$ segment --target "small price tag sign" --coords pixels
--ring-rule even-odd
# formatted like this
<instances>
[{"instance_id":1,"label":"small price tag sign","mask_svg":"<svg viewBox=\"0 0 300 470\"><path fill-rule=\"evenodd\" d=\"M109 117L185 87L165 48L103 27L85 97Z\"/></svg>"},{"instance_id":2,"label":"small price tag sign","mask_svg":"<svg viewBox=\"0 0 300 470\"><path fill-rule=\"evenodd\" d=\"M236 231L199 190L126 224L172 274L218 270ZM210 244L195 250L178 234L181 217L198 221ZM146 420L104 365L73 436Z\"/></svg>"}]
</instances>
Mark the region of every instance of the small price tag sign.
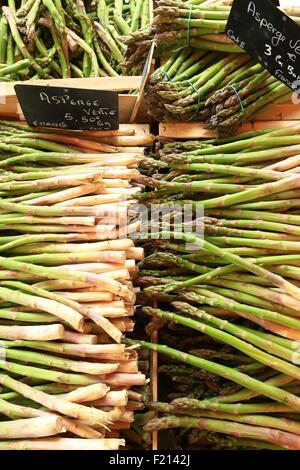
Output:
<instances>
[{"instance_id":1,"label":"small price tag sign","mask_svg":"<svg viewBox=\"0 0 300 470\"><path fill-rule=\"evenodd\" d=\"M78 130L115 130L119 129L119 114L118 93L110 91L94 90L45 86L22 84L17 84L15 89L22 111L28 124L33 127Z\"/></svg>"},{"instance_id":2,"label":"small price tag sign","mask_svg":"<svg viewBox=\"0 0 300 470\"><path fill-rule=\"evenodd\" d=\"M293 90L298 89L300 84L300 27L292 20L274 5L272 1L268 0L235 0L233 4L226 28L226 34L243 49L259 62L276 78Z\"/></svg>"}]
</instances>

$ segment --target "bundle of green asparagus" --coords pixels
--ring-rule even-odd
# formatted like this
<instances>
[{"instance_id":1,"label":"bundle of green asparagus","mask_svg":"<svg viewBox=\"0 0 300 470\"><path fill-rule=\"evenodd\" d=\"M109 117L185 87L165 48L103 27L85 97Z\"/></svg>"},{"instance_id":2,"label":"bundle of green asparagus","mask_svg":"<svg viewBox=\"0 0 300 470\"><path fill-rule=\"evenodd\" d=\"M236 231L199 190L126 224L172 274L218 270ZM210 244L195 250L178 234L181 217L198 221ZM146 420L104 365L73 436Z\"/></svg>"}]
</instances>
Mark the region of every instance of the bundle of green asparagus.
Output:
<instances>
[{"instance_id":1,"label":"bundle of green asparagus","mask_svg":"<svg viewBox=\"0 0 300 470\"><path fill-rule=\"evenodd\" d=\"M223 136L234 134L244 123L248 121L257 113L263 110L271 104L290 101L292 93L287 86L277 80L266 71L262 70L251 77L248 70L241 74L241 76L221 89L217 90L213 95L209 97L205 104L207 110L209 114L209 118L206 123L205 128L217 131L218 135ZM260 67L258 65L251 68L254 69ZM243 77L248 76L248 78Z\"/></svg>"},{"instance_id":2,"label":"bundle of green asparagus","mask_svg":"<svg viewBox=\"0 0 300 470\"><path fill-rule=\"evenodd\" d=\"M135 248L128 234L137 228L128 211L140 190L131 183L132 178L138 176L137 166L144 152L140 147L116 147L81 136L32 131L26 124L2 121L0 125L0 209L1 213L0 230L0 319L1 375L0 413L11 420L0 423L1 449L116 449L125 442L119 436L120 430L129 428L133 418L133 411L142 407L140 393L129 389L145 384L145 375L138 371L137 355L134 348L126 347L123 341L123 334L132 331L135 297L132 281L136 273L135 261L143 257L143 249ZM116 130L107 139L121 138Z\"/></svg>"},{"instance_id":3,"label":"bundle of green asparagus","mask_svg":"<svg viewBox=\"0 0 300 470\"><path fill-rule=\"evenodd\" d=\"M155 40L157 44L172 44L173 51L177 47L187 46L210 50L241 53L243 50L229 38L224 34L231 9L231 3L226 5L220 1L210 2L203 0L192 1L172 0L158 0L156 3L157 7L154 11L154 19L152 23L152 29L155 35ZM300 23L300 11L299 7L282 8L282 10L292 18L296 23Z\"/></svg>"},{"instance_id":4,"label":"bundle of green asparagus","mask_svg":"<svg viewBox=\"0 0 300 470\"><path fill-rule=\"evenodd\" d=\"M211 431L214 437L209 445L223 447L300 449L300 431L299 424L300 398L299 339L300 263L299 250L300 234L299 163L300 125L287 128L253 131L230 138L203 141L173 142L164 145L161 150L143 163L148 173L138 180L154 189L138 196L144 203L157 204L160 209L176 203L177 211L193 208L195 218L188 220L171 217L166 229L166 217L157 222L152 237L157 239L147 244L150 254L141 264L138 283L144 287L140 300L146 305L144 312L153 318L153 328L163 328L159 345L141 341L135 344L155 350L167 356L162 371L175 379L180 386L170 404L151 403L151 408L166 414L145 424L145 431L173 428L200 429L199 434L192 434L200 444ZM199 208L204 208L204 217L197 219ZM151 307L153 296L157 299L158 307ZM235 437L224 440L220 433ZM204 237L200 236L200 229L204 229Z\"/></svg>"},{"instance_id":5,"label":"bundle of green asparagus","mask_svg":"<svg viewBox=\"0 0 300 470\"><path fill-rule=\"evenodd\" d=\"M154 12L154 19L150 26L142 29L128 36L125 40L127 47L125 52L126 60L126 64L129 70L133 66L141 65L145 60L152 42L155 41L156 46L156 56L160 57L171 52L184 47L191 47L204 50L232 53L243 53L244 51L228 37L224 33L231 9L232 1L214 0L216 1L198 0L193 1L171 0L158 0ZM300 11L299 7L280 8L297 23L300 24Z\"/></svg>"},{"instance_id":6,"label":"bundle of green asparagus","mask_svg":"<svg viewBox=\"0 0 300 470\"><path fill-rule=\"evenodd\" d=\"M202 121L207 119L206 127L210 129L217 129L219 134L232 134L255 113L270 103L282 101L287 101L291 93L289 89L277 80L246 54L226 54L215 52L210 52L188 48L184 48L171 55L168 61L157 70L151 77L145 93L149 113L159 121Z\"/></svg>"},{"instance_id":7,"label":"bundle of green asparagus","mask_svg":"<svg viewBox=\"0 0 300 470\"><path fill-rule=\"evenodd\" d=\"M152 0L132 0L128 2L121 0L96 0L91 1L77 0L7 0L2 10L2 15L0 19L0 33L1 37L0 52L0 74L1 80L22 80L42 78L74 78L116 76L124 73L124 52L126 47L121 37L149 24L151 18ZM133 76L136 71L131 68L130 72Z\"/></svg>"}]
</instances>

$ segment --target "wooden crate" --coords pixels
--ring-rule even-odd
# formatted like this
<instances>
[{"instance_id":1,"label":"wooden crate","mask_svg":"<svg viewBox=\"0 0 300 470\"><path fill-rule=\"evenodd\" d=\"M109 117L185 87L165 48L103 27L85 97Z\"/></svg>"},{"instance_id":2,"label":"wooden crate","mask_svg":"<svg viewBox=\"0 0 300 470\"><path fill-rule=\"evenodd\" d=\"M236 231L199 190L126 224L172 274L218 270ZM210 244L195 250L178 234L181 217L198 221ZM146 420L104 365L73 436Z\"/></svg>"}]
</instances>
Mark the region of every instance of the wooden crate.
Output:
<instances>
[{"instance_id":1,"label":"wooden crate","mask_svg":"<svg viewBox=\"0 0 300 470\"><path fill-rule=\"evenodd\" d=\"M266 111L255 116L255 120L244 125L239 131L239 133L254 130L272 128L287 127L291 126L300 120L300 106L289 103L276 105L271 107ZM164 137L182 139L208 138L217 136L215 132L204 129L204 122L192 122L188 123L180 122L178 123L160 123L159 128L159 136Z\"/></svg>"},{"instance_id":2,"label":"wooden crate","mask_svg":"<svg viewBox=\"0 0 300 470\"><path fill-rule=\"evenodd\" d=\"M79 79L75 78L67 79L35 80L28 82L0 82L0 117L4 116L16 119L24 119L14 88L15 84L21 84L28 83L32 85L55 86L64 86L70 88L74 88L107 90L119 92L119 108L120 124L128 123L132 122L131 118L133 111L136 117L135 122L142 123L148 122L147 112L143 100L140 96L139 89L140 91L144 80L142 76L120 76L118 77L112 77L90 78ZM128 92L138 90L138 94L129 94L123 92ZM138 110L135 108L138 101Z\"/></svg>"}]
</instances>

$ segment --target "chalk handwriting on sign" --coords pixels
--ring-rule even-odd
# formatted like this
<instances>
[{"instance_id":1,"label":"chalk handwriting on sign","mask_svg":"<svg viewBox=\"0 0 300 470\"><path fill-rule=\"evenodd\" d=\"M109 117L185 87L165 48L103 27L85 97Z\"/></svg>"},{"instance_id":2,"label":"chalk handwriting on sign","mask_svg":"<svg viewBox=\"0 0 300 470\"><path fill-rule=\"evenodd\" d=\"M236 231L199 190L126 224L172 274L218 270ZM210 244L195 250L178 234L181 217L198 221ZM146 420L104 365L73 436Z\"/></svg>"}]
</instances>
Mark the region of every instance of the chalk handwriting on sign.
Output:
<instances>
[{"instance_id":1,"label":"chalk handwriting on sign","mask_svg":"<svg viewBox=\"0 0 300 470\"><path fill-rule=\"evenodd\" d=\"M274 76L293 90L297 89L300 78L300 27L292 20L280 10L269 0L235 0L233 4L226 28L226 34L230 38L259 62Z\"/></svg>"},{"instance_id":2,"label":"chalk handwriting on sign","mask_svg":"<svg viewBox=\"0 0 300 470\"><path fill-rule=\"evenodd\" d=\"M119 119L118 96L116 92L108 91L42 86L22 84L14 87L26 120L33 127L42 127L66 129L79 130L115 130L119 128Z\"/></svg>"}]
</instances>

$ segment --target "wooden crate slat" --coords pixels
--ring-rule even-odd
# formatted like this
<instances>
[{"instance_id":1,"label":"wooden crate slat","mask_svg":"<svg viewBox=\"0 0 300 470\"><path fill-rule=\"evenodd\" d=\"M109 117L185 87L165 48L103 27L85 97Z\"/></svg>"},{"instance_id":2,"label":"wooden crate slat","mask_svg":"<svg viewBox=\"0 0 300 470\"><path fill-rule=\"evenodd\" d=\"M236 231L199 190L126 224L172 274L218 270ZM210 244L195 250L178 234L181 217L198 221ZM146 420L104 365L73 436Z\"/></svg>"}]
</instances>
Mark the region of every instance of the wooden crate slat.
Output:
<instances>
[{"instance_id":1,"label":"wooden crate slat","mask_svg":"<svg viewBox=\"0 0 300 470\"><path fill-rule=\"evenodd\" d=\"M254 119L258 121L263 120L300 120L300 106L296 104L288 103L284 103L286 104L281 104L275 105L271 107L262 113L256 115Z\"/></svg>"},{"instance_id":2,"label":"wooden crate slat","mask_svg":"<svg viewBox=\"0 0 300 470\"><path fill-rule=\"evenodd\" d=\"M1 82L0 91L1 96L15 96L14 86L17 84L25 84L47 86L56 86L69 88L73 87L74 88L93 89L117 91L128 91L138 89L140 88L142 77L140 76L119 76L115 77L84 78L38 80L7 82Z\"/></svg>"},{"instance_id":3,"label":"wooden crate slat","mask_svg":"<svg viewBox=\"0 0 300 470\"><path fill-rule=\"evenodd\" d=\"M261 129L287 127L295 125L300 119L300 106L292 103L286 103L282 104L274 105L262 113L255 115L255 119L251 122L247 123L243 127L239 129L238 133L253 130L257 130ZM183 139L206 138L216 137L215 131L211 131L204 129L204 122L194 122L186 123L182 122L174 123L163 123L165 122L159 124L159 135L163 137Z\"/></svg>"},{"instance_id":4,"label":"wooden crate slat","mask_svg":"<svg viewBox=\"0 0 300 470\"><path fill-rule=\"evenodd\" d=\"M159 127L159 135L162 137L182 139L210 138L217 137L215 132L204 129L204 122L198 122L196 123L161 123ZM286 127L290 127L296 124L298 122L295 120L267 120L265 121L256 121L252 123L249 123L240 128L238 133L245 132L253 130L266 129L279 128Z\"/></svg>"}]
</instances>

